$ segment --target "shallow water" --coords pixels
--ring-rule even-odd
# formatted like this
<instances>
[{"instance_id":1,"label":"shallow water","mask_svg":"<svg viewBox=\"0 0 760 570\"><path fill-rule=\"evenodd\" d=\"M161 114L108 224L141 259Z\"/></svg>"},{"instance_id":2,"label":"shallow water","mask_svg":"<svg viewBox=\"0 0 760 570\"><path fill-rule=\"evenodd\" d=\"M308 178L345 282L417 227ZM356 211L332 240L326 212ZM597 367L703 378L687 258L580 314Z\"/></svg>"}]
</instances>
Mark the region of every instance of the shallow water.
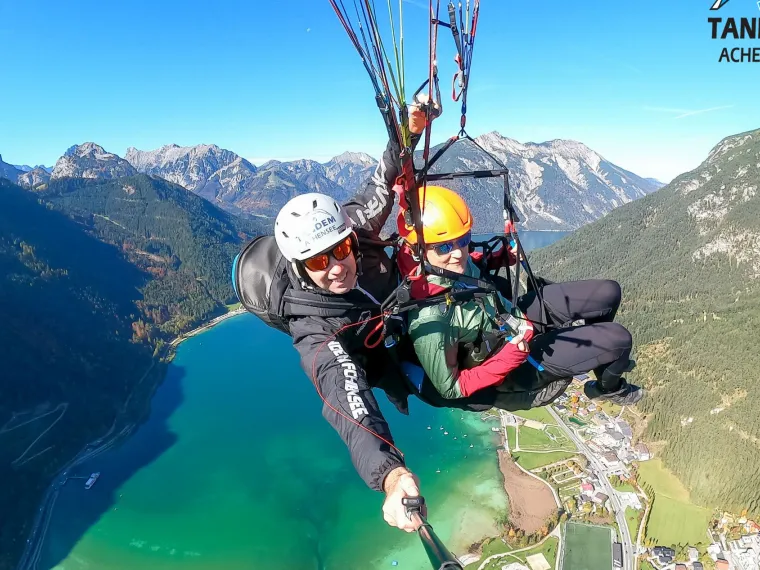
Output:
<instances>
[{"instance_id":1,"label":"shallow water","mask_svg":"<svg viewBox=\"0 0 760 570\"><path fill-rule=\"evenodd\" d=\"M386 526L381 515L382 495L368 489L356 474L344 444L321 415L320 398L302 371L288 336L267 327L250 314L228 320L181 345L165 379L152 400L150 417L127 442L74 469L79 476L100 470L102 476L91 490L84 490L82 480L70 480L60 494L47 534L40 568L117 570L138 568L169 569L371 569L388 568L395 559L401 569L425 569L429 567L417 537ZM431 408L411 399L409 416L401 416L379 391L378 399L410 468L421 477L421 489L429 505L429 520L452 551L462 554L468 545L492 532L494 517L507 506L495 454L497 439L479 414Z\"/></svg>"}]
</instances>

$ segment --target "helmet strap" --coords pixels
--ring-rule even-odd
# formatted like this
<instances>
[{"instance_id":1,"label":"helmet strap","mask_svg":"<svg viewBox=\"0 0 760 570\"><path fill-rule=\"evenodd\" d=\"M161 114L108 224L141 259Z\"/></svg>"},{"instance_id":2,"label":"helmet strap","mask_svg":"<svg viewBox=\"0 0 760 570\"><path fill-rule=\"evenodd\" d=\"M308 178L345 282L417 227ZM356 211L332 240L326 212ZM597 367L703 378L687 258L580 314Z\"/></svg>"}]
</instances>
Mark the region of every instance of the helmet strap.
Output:
<instances>
[{"instance_id":1,"label":"helmet strap","mask_svg":"<svg viewBox=\"0 0 760 570\"><path fill-rule=\"evenodd\" d=\"M311 290L317 288L316 284L315 284L306 271L304 265L300 262L294 259L291 263L293 269L296 275L299 279L300 284L302 288Z\"/></svg>"}]
</instances>

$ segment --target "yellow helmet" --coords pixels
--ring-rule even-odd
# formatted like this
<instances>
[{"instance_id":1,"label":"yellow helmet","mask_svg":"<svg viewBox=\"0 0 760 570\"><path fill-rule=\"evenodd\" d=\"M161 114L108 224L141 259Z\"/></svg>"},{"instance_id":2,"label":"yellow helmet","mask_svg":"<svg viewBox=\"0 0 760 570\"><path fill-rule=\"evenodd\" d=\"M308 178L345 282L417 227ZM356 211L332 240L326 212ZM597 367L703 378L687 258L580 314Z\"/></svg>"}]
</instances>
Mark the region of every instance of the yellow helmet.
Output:
<instances>
[{"instance_id":1,"label":"yellow helmet","mask_svg":"<svg viewBox=\"0 0 760 570\"><path fill-rule=\"evenodd\" d=\"M423 237L426 244L431 244L449 241L463 236L471 231L473 223L471 212L463 199L455 192L444 187L428 185L426 188L420 187L419 192L419 197L422 214ZM401 208L397 217L397 224L399 235L411 244L417 244L417 234L411 219L411 212L407 213L407 209Z\"/></svg>"}]
</instances>

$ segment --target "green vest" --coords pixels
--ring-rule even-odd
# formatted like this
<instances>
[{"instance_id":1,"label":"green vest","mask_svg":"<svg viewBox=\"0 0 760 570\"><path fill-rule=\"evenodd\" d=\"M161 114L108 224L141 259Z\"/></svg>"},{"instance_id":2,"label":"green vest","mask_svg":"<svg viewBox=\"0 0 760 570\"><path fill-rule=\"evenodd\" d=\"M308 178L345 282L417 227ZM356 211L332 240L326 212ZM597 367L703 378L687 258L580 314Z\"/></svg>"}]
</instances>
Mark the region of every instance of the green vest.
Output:
<instances>
[{"instance_id":1,"label":"green vest","mask_svg":"<svg viewBox=\"0 0 760 570\"><path fill-rule=\"evenodd\" d=\"M449 399L461 398L462 394L457 381L459 369L463 367L463 361L469 360L473 364L477 364L477 355L472 355L472 343L479 343L483 336L498 330L496 319L498 312L494 298L495 293L482 298L461 303L436 305L410 311L409 318L409 335L413 342L415 351L421 365L434 386L443 397ZM429 274L426 279L432 284L450 288L456 284L453 280ZM465 275L472 277L480 277L480 271L469 258ZM501 303L508 309L512 306L507 300L500 296ZM480 354L480 360L485 359L486 354Z\"/></svg>"}]
</instances>

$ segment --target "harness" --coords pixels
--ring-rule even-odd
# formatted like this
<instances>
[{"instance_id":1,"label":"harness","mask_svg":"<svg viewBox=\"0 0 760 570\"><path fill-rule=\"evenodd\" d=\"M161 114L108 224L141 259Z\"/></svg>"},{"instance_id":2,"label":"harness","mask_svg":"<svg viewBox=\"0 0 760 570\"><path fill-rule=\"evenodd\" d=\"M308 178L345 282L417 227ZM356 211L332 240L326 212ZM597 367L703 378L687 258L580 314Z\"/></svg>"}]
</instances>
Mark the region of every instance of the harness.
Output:
<instances>
[{"instance_id":1,"label":"harness","mask_svg":"<svg viewBox=\"0 0 760 570\"><path fill-rule=\"evenodd\" d=\"M509 184L509 170L501 161L475 141L466 131L467 100L473 52L479 18L480 0L472 0L472 14L469 0L464 10L461 1L458 7L449 1L447 22L440 18L440 0L429 0L429 76L414 93L413 98L416 102L423 89L428 87L428 101L422 106L426 114L424 145L422 153L423 165L417 169L414 164L405 93L403 35L403 3L399 3L400 19L398 44L393 12L389 4L395 70L381 37L373 2L369 0L355 0L356 26L341 0L329 0L357 51L372 82L378 105L390 138L400 149L401 172L393 188L399 195L400 206L406 210L407 222L416 230L417 244L403 244L397 238L387 243L397 252L400 247L407 246L413 251L417 269L404 276L398 287L382 305L386 344L394 345L399 334L398 324L390 321L392 316L431 304L463 302L494 291L493 281L506 280L513 300L518 298L521 270L526 271L529 285L536 293L542 310L541 321L546 321L546 311L539 284L525 256L515 225L520 219L515 209ZM514 279L508 270L505 277L490 276L476 284L474 290L453 291L425 300L413 300L410 291L413 283L439 271L427 262L422 223L425 188L429 182L462 178L499 178L503 180L504 235L480 244L487 254L500 245L514 249L519 261ZM432 101L441 104L437 59L438 27L449 28L456 48L455 63L457 67L452 80L452 100L461 102L460 129L431 158L431 124L438 111ZM456 143L463 140L469 141L496 165L495 169L450 173L430 173L431 168ZM465 281L461 275L452 273L446 276L456 282ZM524 320L523 316L512 311L513 319ZM504 318L513 326L515 320ZM420 202L419 188L424 196Z\"/></svg>"}]
</instances>

